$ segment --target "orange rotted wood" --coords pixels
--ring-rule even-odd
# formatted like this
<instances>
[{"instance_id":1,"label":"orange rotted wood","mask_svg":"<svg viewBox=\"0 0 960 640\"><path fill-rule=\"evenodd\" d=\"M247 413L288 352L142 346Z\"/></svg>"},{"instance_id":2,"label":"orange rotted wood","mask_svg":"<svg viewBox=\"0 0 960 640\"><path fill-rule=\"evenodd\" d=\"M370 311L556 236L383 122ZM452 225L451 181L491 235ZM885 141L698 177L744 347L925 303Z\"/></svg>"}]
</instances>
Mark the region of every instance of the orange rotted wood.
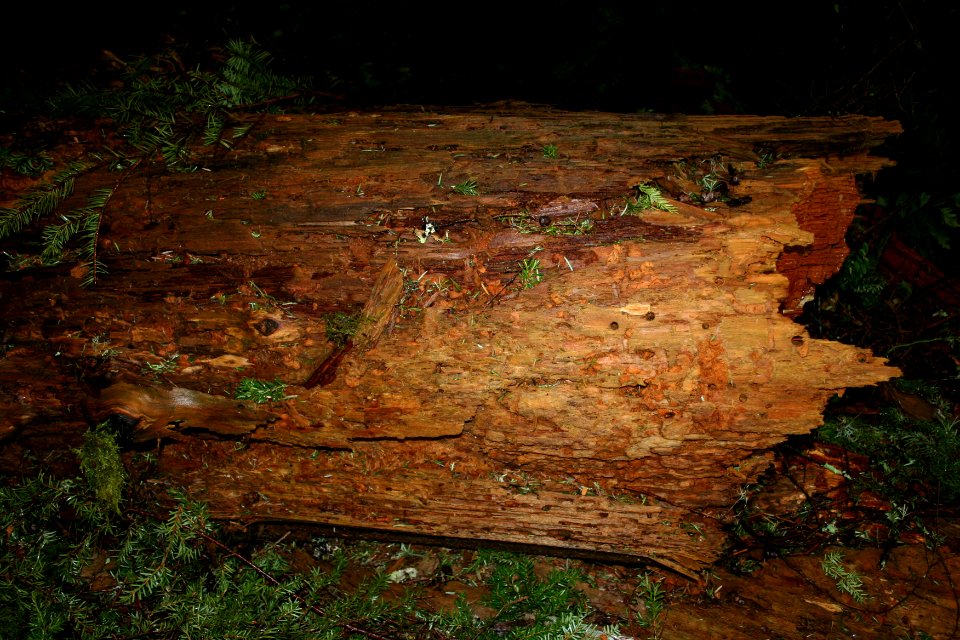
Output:
<instances>
[{"instance_id":1,"label":"orange rotted wood","mask_svg":"<svg viewBox=\"0 0 960 640\"><path fill-rule=\"evenodd\" d=\"M470 109L264 117L245 145L206 160L207 171L187 175L145 170L124 182L107 211L103 242L124 248L107 262L111 274L100 287L84 291L61 269L17 274L0 283L7 342L16 345L0 363L0 408L9 439L51 417L22 409L24 392L49 397L46 381L16 370L24 361L43 362L63 384L59 401L68 426L113 415L135 423L139 440L166 439L159 464L171 483L183 484L222 518L299 521L448 539L539 545L580 553L617 554L656 561L691 576L715 558L724 539L719 524L740 487L768 467L770 446L817 427L827 398L847 387L874 384L898 373L864 350L811 338L790 317L813 287L837 270L846 252L841 239L859 199L855 176L890 164L868 153L900 126L872 118L675 117L562 112L524 105ZM287 382L286 398L262 406L232 398L242 377ZM360 331L340 348L327 337L332 312L360 314ZM669 211L636 207L637 185L656 185L672 205Z\"/></svg>"}]
</instances>

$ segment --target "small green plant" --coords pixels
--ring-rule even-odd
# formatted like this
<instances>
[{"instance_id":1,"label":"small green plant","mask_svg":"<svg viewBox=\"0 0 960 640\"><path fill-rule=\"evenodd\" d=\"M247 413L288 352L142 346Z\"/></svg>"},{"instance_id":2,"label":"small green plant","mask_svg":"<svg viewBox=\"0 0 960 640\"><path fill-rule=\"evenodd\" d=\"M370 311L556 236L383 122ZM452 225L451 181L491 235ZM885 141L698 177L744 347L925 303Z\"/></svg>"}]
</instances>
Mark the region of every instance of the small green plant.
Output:
<instances>
[{"instance_id":1,"label":"small green plant","mask_svg":"<svg viewBox=\"0 0 960 640\"><path fill-rule=\"evenodd\" d=\"M363 322L362 313L348 314L341 312L328 314L324 317L326 325L326 338L337 347L343 347L356 333Z\"/></svg>"},{"instance_id":2,"label":"small green plant","mask_svg":"<svg viewBox=\"0 0 960 640\"><path fill-rule=\"evenodd\" d=\"M619 637L619 629L614 624L600 629L586 620L590 612L581 593L574 588L578 574L568 569L552 569L544 578L534 574L535 564L527 558L496 552L480 551L472 567L464 571L464 579L472 581L466 576L476 576L482 580L491 594L481 603L497 612L491 619L479 620L463 596L458 597L454 610L430 615L427 619L430 627L441 632L441 638L472 638L478 640L495 640L502 638L537 640L600 640Z\"/></svg>"},{"instance_id":3,"label":"small green plant","mask_svg":"<svg viewBox=\"0 0 960 640\"><path fill-rule=\"evenodd\" d=\"M559 236L572 236L585 235L593 231L594 223L591 219L587 218L580 219L576 218L568 218L551 222L547 227L542 229L542 232L548 235Z\"/></svg>"},{"instance_id":4,"label":"small green plant","mask_svg":"<svg viewBox=\"0 0 960 640\"><path fill-rule=\"evenodd\" d=\"M620 215L632 214L651 209L657 209L669 212L675 212L677 207L663 197L660 191L657 187L646 184L641 184L635 186L636 194L632 200L628 200Z\"/></svg>"},{"instance_id":5,"label":"small green plant","mask_svg":"<svg viewBox=\"0 0 960 640\"><path fill-rule=\"evenodd\" d=\"M700 524L685 522L681 522L680 525L681 529L689 536L700 540L704 540L703 530Z\"/></svg>"},{"instance_id":6,"label":"small green plant","mask_svg":"<svg viewBox=\"0 0 960 640\"><path fill-rule=\"evenodd\" d=\"M7 258L7 269L10 271L17 271L28 268L43 265L37 255L21 254L15 251L13 253L6 251L2 251L3 255Z\"/></svg>"},{"instance_id":7,"label":"small green plant","mask_svg":"<svg viewBox=\"0 0 960 640\"><path fill-rule=\"evenodd\" d=\"M773 149L768 147L761 147L757 149L757 155L756 166L762 169L772 164L781 158L781 155Z\"/></svg>"},{"instance_id":8,"label":"small green plant","mask_svg":"<svg viewBox=\"0 0 960 640\"><path fill-rule=\"evenodd\" d=\"M255 200L262 200L266 198L267 192L264 188L251 193L251 198Z\"/></svg>"},{"instance_id":9,"label":"small green plant","mask_svg":"<svg viewBox=\"0 0 960 640\"><path fill-rule=\"evenodd\" d=\"M259 300L247 302L251 310L256 310L286 306L295 303L289 302L282 302L268 293L253 281L248 281L247 285L249 291L239 288L237 293L248 294L250 290ZM259 238L259 235L254 236Z\"/></svg>"},{"instance_id":10,"label":"small green plant","mask_svg":"<svg viewBox=\"0 0 960 640\"><path fill-rule=\"evenodd\" d=\"M475 196L479 195L478 185L475 179L467 179L462 182L457 184L452 187L452 190L457 193L463 195Z\"/></svg>"},{"instance_id":11,"label":"small green plant","mask_svg":"<svg viewBox=\"0 0 960 640\"><path fill-rule=\"evenodd\" d=\"M575 588L584 578L582 573L572 568L553 568L543 577L538 576L534 559L529 556L503 552L480 551L474 563L475 571L485 576L490 592L485 602L498 612L498 619L508 628L520 624L526 625L532 622L541 626L555 618L569 613L582 614L586 612L586 600L582 592Z\"/></svg>"},{"instance_id":12,"label":"small green plant","mask_svg":"<svg viewBox=\"0 0 960 640\"><path fill-rule=\"evenodd\" d=\"M100 358L107 359L117 356L120 352L118 348L112 347L109 338L103 335L94 335L90 341L90 352L95 356ZM86 352L86 345L84 348L84 352Z\"/></svg>"},{"instance_id":13,"label":"small green plant","mask_svg":"<svg viewBox=\"0 0 960 640\"><path fill-rule=\"evenodd\" d=\"M531 494L536 494L541 487L542 482L522 471L508 471L510 470L499 473L491 473L491 476L496 482L505 484L510 492L522 495Z\"/></svg>"},{"instance_id":14,"label":"small green plant","mask_svg":"<svg viewBox=\"0 0 960 640\"><path fill-rule=\"evenodd\" d=\"M535 258L527 258L519 263L520 270L517 275L518 282L522 289L528 289L532 288L542 281L543 275L540 266L540 260Z\"/></svg>"},{"instance_id":15,"label":"small green plant","mask_svg":"<svg viewBox=\"0 0 960 640\"><path fill-rule=\"evenodd\" d=\"M179 353L175 353L158 362L146 362L141 370L144 373L151 373L158 375L172 372L176 369L179 359Z\"/></svg>"},{"instance_id":16,"label":"small green plant","mask_svg":"<svg viewBox=\"0 0 960 640\"><path fill-rule=\"evenodd\" d=\"M887 281L879 271L879 252L872 252L868 243L864 243L847 257L836 277L836 284L841 291L856 297L857 301L866 308L872 308L878 304L887 285Z\"/></svg>"},{"instance_id":17,"label":"small green plant","mask_svg":"<svg viewBox=\"0 0 960 640\"><path fill-rule=\"evenodd\" d=\"M641 577L638 584L638 591L644 611L636 613L637 622L640 626L651 630L654 638L660 638L662 634L665 605L665 595L661 582L652 579L650 573L646 572Z\"/></svg>"},{"instance_id":18,"label":"small green plant","mask_svg":"<svg viewBox=\"0 0 960 640\"><path fill-rule=\"evenodd\" d=\"M952 249L960 239L960 192L936 197L924 191L917 194L902 194L892 200L881 195L877 199L877 206L888 210L897 226L897 234L926 257L932 259L939 264L951 264L954 257Z\"/></svg>"},{"instance_id":19,"label":"small green plant","mask_svg":"<svg viewBox=\"0 0 960 640\"><path fill-rule=\"evenodd\" d=\"M553 144L548 144L543 146L542 150L542 154L544 158L555 159L559 157L559 150L557 146Z\"/></svg>"},{"instance_id":20,"label":"small green plant","mask_svg":"<svg viewBox=\"0 0 960 640\"><path fill-rule=\"evenodd\" d=\"M700 177L698 182L701 189L699 197L701 201L706 203L716 201L718 197L717 189L722 185L726 185L725 181L716 173L710 172Z\"/></svg>"},{"instance_id":21,"label":"small green plant","mask_svg":"<svg viewBox=\"0 0 960 640\"><path fill-rule=\"evenodd\" d=\"M585 235L593 231L594 223L589 217L580 218L572 217L561 219L551 219L545 215L542 221L531 217L527 212L520 215L503 216L497 219L508 221L511 228L522 234L531 234L536 233L554 236L572 236Z\"/></svg>"},{"instance_id":22,"label":"small green plant","mask_svg":"<svg viewBox=\"0 0 960 640\"><path fill-rule=\"evenodd\" d=\"M913 420L897 408L887 408L871 419L851 416L828 417L817 433L820 439L870 457L872 466L878 473L879 479L872 473L859 474L854 478L858 485L886 496L894 503L904 503L935 496L937 500L953 501L960 497L960 430L956 421L941 416L931 420ZM910 390L910 381L900 380L896 386Z\"/></svg>"},{"instance_id":23,"label":"small green plant","mask_svg":"<svg viewBox=\"0 0 960 640\"><path fill-rule=\"evenodd\" d=\"M253 378L243 378L237 385L234 395L235 399L246 400L251 400L258 404L274 401L280 401L288 398L285 393L287 385L278 379L271 381L262 380Z\"/></svg>"},{"instance_id":24,"label":"small green plant","mask_svg":"<svg viewBox=\"0 0 960 640\"><path fill-rule=\"evenodd\" d=\"M518 214L498 217L497 220L508 223L511 228L522 234L540 233L542 229L537 223L536 219L532 218L526 210Z\"/></svg>"},{"instance_id":25,"label":"small green plant","mask_svg":"<svg viewBox=\"0 0 960 640\"><path fill-rule=\"evenodd\" d=\"M863 603L868 597L863 588L862 579L857 573L846 568L843 564L844 559L842 553L836 551L826 553L821 563L821 567L825 575L835 581L838 590L849 595L858 603Z\"/></svg>"}]
</instances>

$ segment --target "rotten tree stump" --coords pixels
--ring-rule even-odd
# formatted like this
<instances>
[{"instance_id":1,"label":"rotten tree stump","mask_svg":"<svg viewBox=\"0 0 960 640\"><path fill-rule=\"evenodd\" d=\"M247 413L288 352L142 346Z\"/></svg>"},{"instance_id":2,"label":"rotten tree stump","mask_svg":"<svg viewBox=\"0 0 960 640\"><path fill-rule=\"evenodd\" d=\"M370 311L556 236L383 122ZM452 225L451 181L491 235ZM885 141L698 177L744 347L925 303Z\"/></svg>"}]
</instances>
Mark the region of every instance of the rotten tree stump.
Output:
<instances>
[{"instance_id":1,"label":"rotten tree stump","mask_svg":"<svg viewBox=\"0 0 960 640\"><path fill-rule=\"evenodd\" d=\"M123 182L105 216L102 244L119 249L107 259L110 274L98 287L82 290L67 267L10 273L0 283L0 311L7 349L0 360L0 427L7 436L5 464L21 442L85 429L90 422L111 418L132 427L134 442L161 443L159 468L222 519L294 521L460 540L518 543L655 561L691 576L715 558L724 540L720 527L740 485L754 480L770 463L769 447L818 426L826 399L847 387L873 384L899 374L864 350L810 337L792 319L816 285L837 271L847 251L842 238L860 198L855 177L891 164L868 153L900 126L874 118L697 117L563 112L528 106L496 105L472 110L397 110L317 116L263 116L238 148L202 158L203 171L183 175L147 168ZM286 399L260 405L232 399L243 377L287 382ZM329 341L325 328L334 312L361 314L360 330L344 345ZM632 207L641 184L658 186L673 211ZM116 177L104 174L77 186L87 192ZM540 268L522 275L521 263L533 260Z\"/></svg>"}]
</instances>

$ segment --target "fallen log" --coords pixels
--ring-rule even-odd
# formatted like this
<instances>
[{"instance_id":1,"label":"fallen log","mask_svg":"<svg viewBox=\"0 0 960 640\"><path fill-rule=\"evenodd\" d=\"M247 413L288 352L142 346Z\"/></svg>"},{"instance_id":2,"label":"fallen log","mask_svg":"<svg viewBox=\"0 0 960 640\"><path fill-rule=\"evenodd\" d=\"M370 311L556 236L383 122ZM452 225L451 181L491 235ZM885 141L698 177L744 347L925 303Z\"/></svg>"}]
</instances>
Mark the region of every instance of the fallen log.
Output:
<instances>
[{"instance_id":1,"label":"fallen log","mask_svg":"<svg viewBox=\"0 0 960 640\"><path fill-rule=\"evenodd\" d=\"M818 283L835 273L847 252L842 237L860 200L855 177L892 164L869 153L900 126L874 118L700 117L563 112L521 104L466 110L397 110L318 116L263 116L237 148L202 158L202 172L172 174L147 164L126 178L111 200L101 234L109 275L92 289L78 286L83 274L66 266L7 273L0 283L0 314L7 347L0 364L0 423L9 448L23 440L80 431L92 422L112 419L140 443L159 443L161 473L227 519L297 521L457 540L499 541L652 560L691 576L714 559L724 540L720 526L740 487L768 468L770 446L817 427L827 399L848 387L875 384L899 373L862 349L813 338L791 320ZM264 404L236 398L238 387L252 380L285 382L285 391ZM77 191L95 189L116 176L92 175Z\"/></svg>"}]
</instances>

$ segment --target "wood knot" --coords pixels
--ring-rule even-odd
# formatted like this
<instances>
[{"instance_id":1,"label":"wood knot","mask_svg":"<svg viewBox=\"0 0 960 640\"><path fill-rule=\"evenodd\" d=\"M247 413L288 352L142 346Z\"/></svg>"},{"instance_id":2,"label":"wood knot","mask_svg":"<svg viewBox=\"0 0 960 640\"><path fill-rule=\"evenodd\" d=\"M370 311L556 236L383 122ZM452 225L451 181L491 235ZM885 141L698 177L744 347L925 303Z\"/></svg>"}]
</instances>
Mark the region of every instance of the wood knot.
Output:
<instances>
[{"instance_id":1,"label":"wood knot","mask_svg":"<svg viewBox=\"0 0 960 640\"><path fill-rule=\"evenodd\" d=\"M276 320L272 318L265 318L255 324L254 327L262 336L269 336L277 331L281 324Z\"/></svg>"}]
</instances>

